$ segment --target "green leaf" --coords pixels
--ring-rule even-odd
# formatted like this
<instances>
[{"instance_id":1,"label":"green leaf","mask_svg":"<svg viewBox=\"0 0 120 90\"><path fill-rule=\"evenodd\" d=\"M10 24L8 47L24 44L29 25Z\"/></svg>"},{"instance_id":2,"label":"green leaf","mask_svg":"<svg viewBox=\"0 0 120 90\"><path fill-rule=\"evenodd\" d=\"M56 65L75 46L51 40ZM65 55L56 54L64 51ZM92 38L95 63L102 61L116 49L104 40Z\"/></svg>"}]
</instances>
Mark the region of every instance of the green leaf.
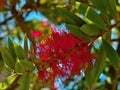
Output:
<instances>
[{"instance_id":1,"label":"green leaf","mask_svg":"<svg viewBox=\"0 0 120 90\"><path fill-rule=\"evenodd\" d=\"M26 51L25 53L24 49L19 45L15 47L15 51L17 56L19 59L23 59L27 58Z\"/></svg>"},{"instance_id":2,"label":"green leaf","mask_svg":"<svg viewBox=\"0 0 120 90\"><path fill-rule=\"evenodd\" d=\"M15 61L11 55L6 48L2 47L1 48L1 52L3 59L4 63L9 67L12 69L14 69L15 63Z\"/></svg>"},{"instance_id":3,"label":"green leaf","mask_svg":"<svg viewBox=\"0 0 120 90\"><path fill-rule=\"evenodd\" d=\"M0 84L0 90L5 90L13 83L17 76L18 75L14 74L10 76L2 82Z\"/></svg>"},{"instance_id":4,"label":"green leaf","mask_svg":"<svg viewBox=\"0 0 120 90\"><path fill-rule=\"evenodd\" d=\"M94 5L99 9L104 12L106 11L105 7L104 6L104 2L103 1L105 0L91 0Z\"/></svg>"},{"instance_id":5,"label":"green leaf","mask_svg":"<svg viewBox=\"0 0 120 90\"><path fill-rule=\"evenodd\" d=\"M26 34L25 33L24 40L24 49L27 54L28 52L28 43Z\"/></svg>"},{"instance_id":6,"label":"green leaf","mask_svg":"<svg viewBox=\"0 0 120 90\"><path fill-rule=\"evenodd\" d=\"M83 25L84 23L85 25L85 21L84 21L79 17L73 13L68 11L68 10L62 8L58 8L58 11L60 11L63 19L64 19L67 24L71 24L76 26L80 26L79 27Z\"/></svg>"},{"instance_id":7,"label":"green leaf","mask_svg":"<svg viewBox=\"0 0 120 90\"><path fill-rule=\"evenodd\" d=\"M90 41L90 37L89 37L80 30L80 28L74 25L66 24L67 29L74 35L79 38Z\"/></svg>"},{"instance_id":8,"label":"green leaf","mask_svg":"<svg viewBox=\"0 0 120 90\"><path fill-rule=\"evenodd\" d=\"M26 60L17 60L16 64L15 65L15 71L18 73L22 73L23 74L27 71L32 71L34 68L34 64Z\"/></svg>"},{"instance_id":9,"label":"green leaf","mask_svg":"<svg viewBox=\"0 0 120 90\"><path fill-rule=\"evenodd\" d=\"M21 60L17 60L16 64L15 65L15 71L18 73L25 73L25 69L23 65L20 61Z\"/></svg>"},{"instance_id":10,"label":"green leaf","mask_svg":"<svg viewBox=\"0 0 120 90\"><path fill-rule=\"evenodd\" d=\"M109 11L110 15L114 17L115 19L117 16L116 5L115 0L103 0L104 4L104 7Z\"/></svg>"},{"instance_id":11,"label":"green leaf","mask_svg":"<svg viewBox=\"0 0 120 90\"><path fill-rule=\"evenodd\" d=\"M16 62L16 56L14 48L14 45L10 39L9 37L8 39L8 49L11 55L14 59Z\"/></svg>"},{"instance_id":12,"label":"green leaf","mask_svg":"<svg viewBox=\"0 0 120 90\"><path fill-rule=\"evenodd\" d=\"M29 61L25 60L21 60L20 62L21 62L25 69L25 71L29 71L28 70L30 71L34 69L34 64Z\"/></svg>"},{"instance_id":13,"label":"green leaf","mask_svg":"<svg viewBox=\"0 0 120 90\"><path fill-rule=\"evenodd\" d=\"M101 13L100 14L105 22L106 23L109 25L110 24L109 15L107 9L105 8L104 1L106 0L91 0L95 7L100 10Z\"/></svg>"},{"instance_id":14,"label":"green leaf","mask_svg":"<svg viewBox=\"0 0 120 90\"><path fill-rule=\"evenodd\" d=\"M30 82L30 75L28 74L24 74L22 77L21 81L20 90L29 90Z\"/></svg>"},{"instance_id":15,"label":"green leaf","mask_svg":"<svg viewBox=\"0 0 120 90\"><path fill-rule=\"evenodd\" d=\"M86 34L90 36L94 36L101 33L101 32L104 30L100 28L94 24L84 24L80 29Z\"/></svg>"},{"instance_id":16,"label":"green leaf","mask_svg":"<svg viewBox=\"0 0 120 90\"><path fill-rule=\"evenodd\" d=\"M98 14L90 7L84 4L81 3L80 2L78 7L76 7L79 11L79 12L89 19L101 28L104 29L106 28L106 26L103 20L99 15L100 14ZM78 3L78 2L77 1L77 3Z\"/></svg>"},{"instance_id":17,"label":"green leaf","mask_svg":"<svg viewBox=\"0 0 120 90\"><path fill-rule=\"evenodd\" d=\"M105 61L106 63L106 59L107 57L103 47L101 47L101 49L97 52L98 56L96 59L95 65L89 70L86 72L86 81L90 89L93 85L94 85L99 78L100 75L103 71L106 65Z\"/></svg>"},{"instance_id":18,"label":"green leaf","mask_svg":"<svg viewBox=\"0 0 120 90\"><path fill-rule=\"evenodd\" d=\"M103 45L106 52L108 59L109 57L110 62L116 70L117 70L120 65L120 58L118 54L113 48L107 41L103 40Z\"/></svg>"}]
</instances>

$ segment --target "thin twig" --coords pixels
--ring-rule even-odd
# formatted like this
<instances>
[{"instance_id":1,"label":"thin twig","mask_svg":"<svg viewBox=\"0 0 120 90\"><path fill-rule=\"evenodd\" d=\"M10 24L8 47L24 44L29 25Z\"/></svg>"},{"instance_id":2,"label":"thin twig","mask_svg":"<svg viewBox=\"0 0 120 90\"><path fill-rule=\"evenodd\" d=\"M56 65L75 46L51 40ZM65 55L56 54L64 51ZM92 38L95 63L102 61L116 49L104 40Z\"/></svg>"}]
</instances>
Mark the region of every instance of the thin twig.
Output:
<instances>
[{"instance_id":1,"label":"thin twig","mask_svg":"<svg viewBox=\"0 0 120 90\"><path fill-rule=\"evenodd\" d=\"M114 79L113 86L112 85L112 90L116 90L116 88L118 81L120 73L120 68L119 68Z\"/></svg>"},{"instance_id":2,"label":"thin twig","mask_svg":"<svg viewBox=\"0 0 120 90\"><path fill-rule=\"evenodd\" d=\"M1 21L0 26L6 23L8 23L6 22L10 20L14 17L12 16L6 19L2 22Z\"/></svg>"},{"instance_id":3,"label":"thin twig","mask_svg":"<svg viewBox=\"0 0 120 90\"><path fill-rule=\"evenodd\" d=\"M116 23L112 25L109 26L111 27L109 27L101 33L95 36L90 43L91 46L95 41L97 39L102 36L106 33L110 32L112 29L113 28L119 25L120 24L120 20L116 21Z\"/></svg>"}]
</instances>

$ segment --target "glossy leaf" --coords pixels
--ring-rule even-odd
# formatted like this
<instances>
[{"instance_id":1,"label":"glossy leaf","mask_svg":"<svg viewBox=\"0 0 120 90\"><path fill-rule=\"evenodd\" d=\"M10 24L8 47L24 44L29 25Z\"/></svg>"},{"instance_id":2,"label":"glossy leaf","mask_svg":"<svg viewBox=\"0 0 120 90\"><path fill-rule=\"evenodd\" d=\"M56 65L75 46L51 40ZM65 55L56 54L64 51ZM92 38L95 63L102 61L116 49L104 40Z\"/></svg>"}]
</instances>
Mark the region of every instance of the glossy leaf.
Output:
<instances>
[{"instance_id":1,"label":"glossy leaf","mask_svg":"<svg viewBox=\"0 0 120 90\"><path fill-rule=\"evenodd\" d=\"M115 0L103 0L104 3L104 7L109 11L110 15L116 18L117 16L116 5Z\"/></svg>"},{"instance_id":2,"label":"glossy leaf","mask_svg":"<svg viewBox=\"0 0 120 90\"><path fill-rule=\"evenodd\" d=\"M17 76L17 75L14 74L12 75L7 78L2 82L0 84L0 90L7 90L8 87L13 83Z\"/></svg>"},{"instance_id":3,"label":"glossy leaf","mask_svg":"<svg viewBox=\"0 0 120 90\"><path fill-rule=\"evenodd\" d=\"M103 1L105 0L91 0L94 5L100 10L105 12L106 10L104 6L104 2Z\"/></svg>"},{"instance_id":4,"label":"glossy leaf","mask_svg":"<svg viewBox=\"0 0 120 90\"><path fill-rule=\"evenodd\" d=\"M109 58L110 62L116 70L117 70L120 65L120 58L118 54L113 48L107 41L103 40L103 45L108 58Z\"/></svg>"},{"instance_id":5,"label":"glossy leaf","mask_svg":"<svg viewBox=\"0 0 120 90\"><path fill-rule=\"evenodd\" d=\"M16 64L15 65L15 71L18 73L25 73L25 69L23 65L20 60L17 60Z\"/></svg>"},{"instance_id":6,"label":"glossy leaf","mask_svg":"<svg viewBox=\"0 0 120 90\"><path fill-rule=\"evenodd\" d=\"M81 26L86 23L84 22L86 21L84 21L79 17L73 13L68 11L68 10L61 8L57 9L60 10L62 16L67 24L70 24L75 25L80 27Z\"/></svg>"},{"instance_id":7,"label":"glossy leaf","mask_svg":"<svg viewBox=\"0 0 120 90\"><path fill-rule=\"evenodd\" d=\"M80 28L74 25L66 24L67 29L74 35L77 37L81 38L82 39L88 40L89 42L90 38L80 30Z\"/></svg>"},{"instance_id":8,"label":"glossy leaf","mask_svg":"<svg viewBox=\"0 0 120 90\"><path fill-rule=\"evenodd\" d=\"M106 28L104 21L102 19L99 14L98 14L90 7L84 4L81 3L80 2L78 7L76 7L79 11L79 12L89 19L101 28L104 29Z\"/></svg>"},{"instance_id":9,"label":"glossy leaf","mask_svg":"<svg viewBox=\"0 0 120 90\"><path fill-rule=\"evenodd\" d=\"M16 62L16 56L14 48L14 44L13 43L10 39L9 37L8 40L8 49L11 55L14 59Z\"/></svg>"},{"instance_id":10,"label":"glossy leaf","mask_svg":"<svg viewBox=\"0 0 120 90\"><path fill-rule=\"evenodd\" d=\"M25 59L27 55L26 54L23 48L19 45L20 46L16 46L15 49L16 54L19 59Z\"/></svg>"},{"instance_id":11,"label":"glossy leaf","mask_svg":"<svg viewBox=\"0 0 120 90\"><path fill-rule=\"evenodd\" d=\"M24 74L22 77L21 81L20 90L29 90L30 82L30 75L28 74Z\"/></svg>"},{"instance_id":12,"label":"glossy leaf","mask_svg":"<svg viewBox=\"0 0 120 90\"><path fill-rule=\"evenodd\" d=\"M92 2L98 10L100 10L101 13L100 14L105 22L108 24L110 24L109 15L107 9L105 7L107 6L104 5L104 1L106 0L91 0Z\"/></svg>"},{"instance_id":13,"label":"glossy leaf","mask_svg":"<svg viewBox=\"0 0 120 90\"><path fill-rule=\"evenodd\" d=\"M90 36L94 36L101 33L103 30L94 24L84 24L80 29L86 34Z\"/></svg>"},{"instance_id":14,"label":"glossy leaf","mask_svg":"<svg viewBox=\"0 0 120 90\"><path fill-rule=\"evenodd\" d=\"M30 62L26 60L17 60L15 67L15 71L18 73L25 73L27 71L32 71L34 68L34 64L33 64Z\"/></svg>"},{"instance_id":15,"label":"glossy leaf","mask_svg":"<svg viewBox=\"0 0 120 90\"><path fill-rule=\"evenodd\" d=\"M13 58L6 48L2 47L1 48L1 52L3 59L3 60L6 65L12 69L14 69L15 63L14 59Z\"/></svg>"},{"instance_id":16,"label":"glossy leaf","mask_svg":"<svg viewBox=\"0 0 120 90\"><path fill-rule=\"evenodd\" d=\"M103 71L106 65L105 61L106 63L106 57L107 59L106 54L103 47L101 47L101 48L97 53L98 56L97 56L94 66L90 69L92 70L88 70L86 73L86 80L89 87L90 88L94 85L99 78L100 75Z\"/></svg>"},{"instance_id":17,"label":"glossy leaf","mask_svg":"<svg viewBox=\"0 0 120 90\"><path fill-rule=\"evenodd\" d=\"M30 71L34 69L34 64L29 61L25 60L20 60L20 61L24 67L26 71L30 70Z\"/></svg>"}]
</instances>

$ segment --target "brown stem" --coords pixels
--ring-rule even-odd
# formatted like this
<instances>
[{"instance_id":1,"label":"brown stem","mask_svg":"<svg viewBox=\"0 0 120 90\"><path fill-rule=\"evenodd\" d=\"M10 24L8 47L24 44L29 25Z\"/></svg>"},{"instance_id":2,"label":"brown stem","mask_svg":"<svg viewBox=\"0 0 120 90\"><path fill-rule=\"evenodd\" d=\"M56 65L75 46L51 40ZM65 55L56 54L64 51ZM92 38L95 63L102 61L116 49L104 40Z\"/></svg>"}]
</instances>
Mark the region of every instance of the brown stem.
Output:
<instances>
[{"instance_id":1,"label":"brown stem","mask_svg":"<svg viewBox=\"0 0 120 90\"><path fill-rule=\"evenodd\" d=\"M118 81L120 73L120 68L119 68L116 75L113 83L112 90L116 90L116 88Z\"/></svg>"},{"instance_id":2,"label":"brown stem","mask_svg":"<svg viewBox=\"0 0 120 90\"><path fill-rule=\"evenodd\" d=\"M13 16L16 20L20 26L23 32L27 34L28 38L33 42L34 42L33 36L32 38L31 35L29 31L29 29L24 21L23 16L22 18L22 14L21 14L18 12L17 12L15 7L17 2L15 3L12 2L13 0L10 1L13 3L11 3L10 10Z\"/></svg>"},{"instance_id":3,"label":"brown stem","mask_svg":"<svg viewBox=\"0 0 120 90\"><path fill-rule=\"evenodd\" d=\"M20 75L18 75L13 82L6 90L12 90L16 89L18 85L18 81L20 77Z\"/></svg>"},{"instance_id":4,"label":"brown stem","mask_svg":"<svg viewBox=\"0 0 120 90\"><path fill-rule=\"evenodd\" d=\"M113 28L119 25L120 24L120 20L116 21L116 23L112 25L109 26L111 27L109 27L101 33L95 36L92 40L90 44L91 46L93 44L95 40L99 38L99 37L104 35L106 33L110 32L112 29Z\"/></svg>"},{"instance_id":5,"label":"brown stem","mask_svg":"<svg viewBox=\"0 0 120 90\"><path fill-rule=\"evenodd\" d=\"M2 22L1 21L0 26L6 23L7 23L7 21L11 20L13 17L12 16L6 19Z\"/></svg>"}]
</instances>

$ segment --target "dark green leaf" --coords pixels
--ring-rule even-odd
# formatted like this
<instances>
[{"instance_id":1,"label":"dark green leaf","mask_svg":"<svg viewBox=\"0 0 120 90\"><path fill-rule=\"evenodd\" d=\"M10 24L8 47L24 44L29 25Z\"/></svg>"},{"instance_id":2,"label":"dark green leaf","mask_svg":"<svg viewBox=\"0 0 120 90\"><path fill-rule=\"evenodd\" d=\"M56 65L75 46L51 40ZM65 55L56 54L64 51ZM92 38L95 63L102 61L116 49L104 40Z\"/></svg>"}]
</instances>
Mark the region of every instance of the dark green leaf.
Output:
<instances>
[{"instance_id":1,"label":"dark green leaf","mask_svg":"<svg viewBox=\"0 0 120 90\"><path fill-rule=\"evenodd\" d=\"M27 54L28 52L28 43L26 34L25 33L24 40L24 49Z\"/></svg>"},{"instance_id":2,"label":"dark green leaf","mask_svg":"<svg viewBox=\"0 0 120 90\"><path fill-rule=\"evenodd\" d=\"M114 17L115 19L117 16L116 5L115 0L103 0L104 4L104 7L109 11L110 15Z\"/></svg>"},{"instance_id":3,"label":"dark green leaf","mask_svg":"<svg viewBox=\"0 0 120 90\"><path fill-rule=\"evenodd\" d=\"M104 29L106 28L106 26L103 20L100 16L99 14L98 14L90 7L81 3L79 3L79 6L77 8L81 14L82 14L93 22L101 28Z\"/></svg>"},{"instance_id":4,"label":"dark green leaf","mask_svg":"<svg viewBox=\"0 0 120 90\"><path fill-rule=\"evenodd\" d=\"M15 63L14 59L13 58L6 48L2 47L1 48L1 52L3 59L3 60L6 65L12 69L14 69Z\"/></svg>"},{"instance_id":5,"label":"dark green leaf","mask_svg":"<svg viewBox=\"0 0 120 90\"><path fill-rule=\"evenodd\" d=\"M79 17L73 13L68 11L68 10L62 8L58 8L58 10L60 10L62 17L68 25L69 24L75 25L80 27L81 26L86 23L84 22L86 21L84 21Z\"/></svg>"},{"instance_id":6,"label":"dark green leaf","mask_svg":"<svg viewBox=\"0 0 120 90\"><path fill-rule=\"evenodd\" d=\"M89 37L80 30L80 28L74 25L66 24L67 29L74 35L77 37L78 37L85 40L90 41L90 37Z\"/></svg>"},{"instance_id":7,"label":"dark green leaf","mask_svg":"<svg viewBox=\"0 0 120 90\"><path fill-rule=\"evenodd\" d=\"M118 54L113 48L107 41L103 40L103 45L107 55L110 61L110 62L116 70L117 70L120 65L120 58Z\"/></svg>"},{"instance_id":8,"label":"dark green leaf","mask_svg":"<svg viewBox=\"0 0 120 90\"><path fill-rule=\"evenodd\" d=\"M86 34L90 36L94 36L101 33L103 30L94 24L84 24L80 29Z\"/></svg>"},{"instance_id":9,"label":"dark green leaf","mask_svg":"<svg viewBox=\"0 0 120 90\"><path fill-rule=\"evenodd\" d=\"M16 62L16 56L14 48L14 44L13 43L10 39L9 37L8 40L8 49L11 55L14 59Z\"/></svg>"},{"instance_id":10,"label":"dark green leaf","mask_svg":"<svg viewBox=\"0 0 120 90\"><path fill-rule=\"evenodd\" d=\"M20 90L29 90L30 82L30 75L28 74L24 74L22 77L21 81Z\"/></svg>"},{"instance_id":11,"label":"dark green leaf","mask_svg":"<svg viewBox=\"0 0 120 90\"><path fill-rule=\"evenodd\" d=\"M104 20L108 25L110 24L109 15L104 5L104 1L106 0L91 0L93 4L94 4L96 8L100 10L101 13L100 14Z\"/></svg>"},{"instance_id":12,"label":"dark green leaf","mask_svg":"<svg viewBox=\"0 0 120 90\"><path fill-rule=\"evenodd\" d=\"M10 76L2 82L0 84L0 90L5 90L13 83L17 76L17 75L14 74Z\"/></svg>"},{"instance_id":13,"label":"dark green leaf","mask_svg":"<svg viewBox=\"0 0 120 90\"><path fill-rule=\"evenodd\" d=\"M106 57L107 59L106 54L103 47L98 51L97 55L98 53L98 57L96 59L95 65L90 69L92 70L88 70L86 73L86 80L89 87L90 88L95 84L98 79L100 75L103 71L106 65L105 61L106 63Z\"/></svg>"},{"instance_id":14,"label":"dark green leaf","mask_svg":"<svg viewBox=\"0 0 120 90\"><path fill-rule=\"evenodd\" d=\"M104 12L106 12L106 10L104 6L104 2L103 1L105 0L91 0L94 5L100 10Z\"/></svg>"},{"instance_id":15,"label":"dark green leaf","mask_svg":"<svg viewBox=\"0 0 120 90\"><path fill-rule=\"evenodd\" d=\"M21 46L16 46L15 49L16 54L19 59L25 59L27 56L24 50Z\"/></svg>"}]
</instances>

